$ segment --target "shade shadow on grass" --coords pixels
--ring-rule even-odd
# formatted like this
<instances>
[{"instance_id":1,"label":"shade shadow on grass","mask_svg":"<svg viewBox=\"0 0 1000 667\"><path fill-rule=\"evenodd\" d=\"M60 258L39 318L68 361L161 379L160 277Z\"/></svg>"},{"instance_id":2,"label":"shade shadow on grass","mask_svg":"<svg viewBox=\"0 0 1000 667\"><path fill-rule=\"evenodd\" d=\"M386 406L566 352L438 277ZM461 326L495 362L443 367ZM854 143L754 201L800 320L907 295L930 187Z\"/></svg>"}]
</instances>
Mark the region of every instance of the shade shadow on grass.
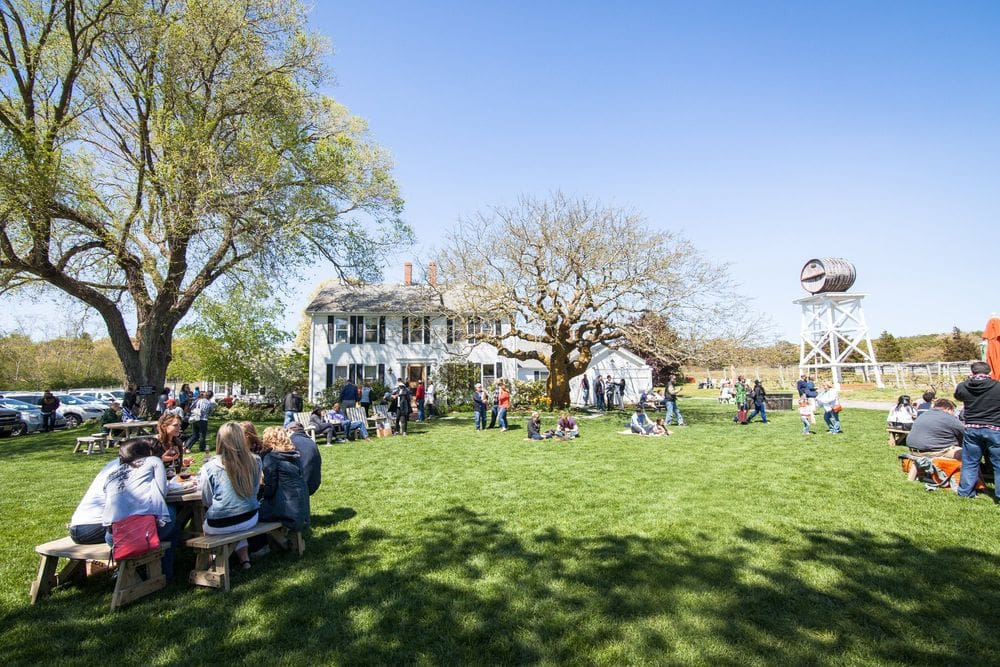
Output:
<instances>
[{"instance_id":1,"label":"shade shadow on grass","mask_svg":"<svg viewBox=\"0 0 1000 667\"><path fill-rule=\"evenodd\" d=\"M515 534L504 522L460 505L421 520L413 535L391 534L374 526L344 530L355 510L342 507L314 518L305 558L276 555L236 580L230 594L177 586L113 615L106 611L107 596L68 596L12 611L3 618L3 649L10 664L54 660L85 663L262 662L280 656L284 663L396 664L424 661L434 663L633 662L711 664L861 662L990 664L996 661L995 621L1000 604L991 553L954 548L928 549L898 535L803 530L791 539L748 527L729 535L692 534L676 539L629 534L574 537L552 527L531 535ZM170 652L163 629L173 622L188 624L183 652ZM761 548L774 554L763 567L753 565ZM916 627L923 642L907 642Z\"/></svg>"}]
</instances>

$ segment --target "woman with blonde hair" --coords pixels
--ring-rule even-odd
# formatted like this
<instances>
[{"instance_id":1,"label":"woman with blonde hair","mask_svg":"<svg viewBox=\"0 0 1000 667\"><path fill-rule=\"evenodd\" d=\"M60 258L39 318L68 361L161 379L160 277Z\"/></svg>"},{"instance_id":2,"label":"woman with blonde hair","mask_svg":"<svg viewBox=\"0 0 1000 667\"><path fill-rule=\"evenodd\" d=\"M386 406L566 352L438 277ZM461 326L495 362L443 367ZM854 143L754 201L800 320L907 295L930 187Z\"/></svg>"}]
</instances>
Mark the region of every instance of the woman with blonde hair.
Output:
<instances>
[{"instance_id":1,"label":"woman with blonde hair","mask_svg":"<svg viewBox=\"0 0 1000 667\"><path fill-rule=\"evenodd\" d=\"M295 448L286 430L280 427L272 426L264 430L263 443L267 450L263 458L263 481L260 514L263 521L279 521L290 530L301 531L309 524L310 506L308 489L305 481L299 453Z\"/></svg>"},{"instance_id":2,"label":"woman with blonde hair","mask_svg":"<svg viewBox=\"0 0 1000 667\"><path fill-rule=\"evenodd\" d=\"M216 439L216 456L207 461L200 471L200 483L203 501L207 509L203 528L206 535L240 532L252 528L258 523L259 507L258 495L262 478L262 466L260 458L249 450L243 429L239 423L230 421L220 426ZM241 540L235 548L243 569L250 569L250 563L246 540Z\"/></svg>"}]
</instances>

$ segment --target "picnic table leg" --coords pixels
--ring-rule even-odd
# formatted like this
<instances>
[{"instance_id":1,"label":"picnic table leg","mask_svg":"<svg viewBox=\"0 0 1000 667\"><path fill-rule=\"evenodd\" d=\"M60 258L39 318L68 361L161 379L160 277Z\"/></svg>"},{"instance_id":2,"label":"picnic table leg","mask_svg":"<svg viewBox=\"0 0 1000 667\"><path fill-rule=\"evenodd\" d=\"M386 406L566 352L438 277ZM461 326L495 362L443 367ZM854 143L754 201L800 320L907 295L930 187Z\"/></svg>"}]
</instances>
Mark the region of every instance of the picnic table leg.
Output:
<instances>
[{"instance_id":1,"label":"picnic table leg","mask_svg":"<svg viewBox=\"0 0 1000 667\"><path fill-rule=\"evenodd\" d=\"M45 555L40 555L41 560L36 580L31 584L31 604L34 605L37 601L46 597L50 594L56 569L58 562L58 557Z\"/></svg>"}]
</instances>

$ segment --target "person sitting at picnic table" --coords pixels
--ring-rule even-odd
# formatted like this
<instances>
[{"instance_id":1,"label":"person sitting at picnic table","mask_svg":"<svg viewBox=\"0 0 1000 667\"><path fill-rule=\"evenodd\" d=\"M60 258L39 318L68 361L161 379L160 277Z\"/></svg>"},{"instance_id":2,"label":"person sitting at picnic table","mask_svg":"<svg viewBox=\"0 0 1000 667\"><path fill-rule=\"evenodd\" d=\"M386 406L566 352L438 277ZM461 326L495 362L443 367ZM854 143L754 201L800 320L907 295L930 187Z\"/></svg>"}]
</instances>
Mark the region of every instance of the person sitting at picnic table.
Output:
<instances>
[{"instance_id":1,"label":"person sitting at picnic table","mask_svg":"<svg viewBox=\"0 0 1000 667\"><path fill-rule=\"evenodd\" d=\"M557 425L556 436L567 439L579 437L579 428L574 418L567 413L567 410L560 413L560 418Z\"/></svg>"},{"instance_id":2,"label":"person sitting at picnic table","mask_svg":"<svg viewBox=\"0 0 1000 667\"><path fill-rule=\"evenodd\" d=\"M244 421L239 423L243 431L246 443L251 452L259 456L263 456L266 452L266 448L253 423L249 421Z\"/></svg>"},{"instance_id":3,"label":"person sitting at picnic table","mask_svg":"<svg viewBox=\"0 0 1000 667\"><path fill-rule=\"evenodd\" d=\"M168 581L173 575L173 563L176 540L175 535L174 509L166 503L167 485L166 470L161 458L163 450L158 441L152 438L139 438L126 441L120 447L118 458L108 473L103 486L105 501L102 522L106 529L105 540L108 545L114 546L112 526L117 522L134 515L151 515L156 519L159 541L170 543L161 560L162 570Z\"/></svg>"},{"instance_id":4,"label":"person sitting at picnic table","mask_svg":"<svg viewBox=\"0 0 1000 667\"><path fill-rule=\"evenodd\" d=\"M179 475L182 461L183 443L179 436L181 431L181 418L173 414L165 414L158 419L156 430L156 438L164 452L161 457L168 470L168 476Z\"/></svg>"},{"instance_id":5,"label":"person sitting at picnic table","mask_svg":"<svg viewBox=\"0 0 1000 667\"><path fill-rule=\"evenodd\" d=\"M120 404L116 401L112 401L110 405L103 413L100 419L101 426L111 423L120 423L122 420Z\"/></svg>"},{"instance_id":6,"label":"person sitting at picnic table","mask_svg":"<svg viewBox=\"0 0 1000 667\"><path fill-rule=\"evenodd\" d=\"M911 403L911 399L909 395L900 395L895 406L888 414L887 421L889 428L908 431L912 428L916 415L916 411Z\"/></svg>"},{"instance_id":7,"label":"person sitting at picnic table","mask_svg":"<svg viewBox=\"0 0 1000 667\"><path fill-rule=\"evenodd\" d=\"M358 433L361 439L367 440L369 437L366 420L352 420L346 413L343 407L339 404L334 404L332 411L339 414L342 417L347 439L351 439L352 434Z\"/></svg>"},{"instance_id":8,"label":"person sitting at picnic table","mask_svg":"<svg viewBox=\"0 0 1000 667\"><path fill-rule=\"evenodd\" d=\"M262 441L266 451L262 459L263 481L260 492L261 497L260 516L262 521L277 521L290 530L301 531L309 525L310 511L309 493L304 479L301 458L284 429L275 425L264 429Z\"/></svg>"},{"instance_id":9,"label":"person sitting at picnic table","mask_svg":"<svg viewBox=\"0 0 1000 667\"><path fill-rule=\"evenodd\" d=\"M630 429L632 433L647 436L652 434L653 430L653 425L649 423L649 422L642 407L637 406L630 420Z\"/></svg>"},{"instance_id":10,"label":"person sitting at picnic table","mask_svg":"<svg viewBox=\"0 0 1000 667\"><path fill-rule=\"evenodd\" d=\"M139 420L139 406L137 390L135 384L129 383L124 394L122 401L122 408L123 422Z\"/></svg>"},{"instance_id":11,"label":"person sitting at picnic table","mask_svg":"<svg viewBox=\"0 0 1000 667\"><path fill-rule=\"evenodd\" d=\"M103 522L104 511L106 502L105 486L108 476L119 464L119 459L114 459L103 466L94 479L71 517L69 525L71 539L77 544L100 544L105 543L107 529Z\"/></svg>"},{"instance_id":12,"label":"person sitting at picnic table","mask_svg":"<svg viewBox=\"0 0 1000 667\"><path fill-rule=\"evenodd\" d=\"M206 535L236 533L253 528L258 522L260 505L258 498L262 477L262 465L260 457L252 453L246 443L242 428L237 422L227 422L219 428L216 439L216 455L207 461L201 469L199 478L203 501L207 509L203 528ZM250 563L247 540L240 540L235 549L242 568L249 569Z\"/></svg>"},{"instance_id":13,"label":"person sitting at picnic table","mask_svg":"<svg viewBox=\"0 0 1000 667\"><path fill-rule=\"evenodd\" d=\"M315 408L310 414L310 425L314 428L314 433L317 439L321 436L325 436L327 445L332 445L332 440L337 439L336 434L336 427L321 408Z\"/></svg>"},{"instance_id":14,"label":"person sitting at picnic table","mask_svg":"<svg viewBox=\"0 0 1000 667\"><path fill-rule=\"evenodd\" d=\"M541 418L539 412L535 411L532 414L527 426L527 435L528 439L535 440L551 439L554 434L550 429L544 432L541 431Z\"/></svg>"},{"instance_id":15,"label":"person sitting at picnic table","mask_svg":"<svg viewBox=\"0 0 1000 667\"><path fill-rule=\"evenodd\" d=\"M322 460L319 449L315 442L305 434L303 426L297 422L293 422L286 429L293 445L299 453L305 480L310 495L315 494L321 484L322 478Z\"/></svg>"},{"instance_id":16,"label":"person sitting at picnic table","mask_svg":"<svg viewBox=\"0 0 1000 667\"><path fill-rule=\"evenodd\" d=\"M945 458L961 460L965 426L954 414L956 406L952 401L944 398L934 400L932 409L915 421L905 443L913 454L930 458ZM916 465L910 465L908 479L913 482L917 479L919 470Z\"/></svg>"},{"instance_id":17,"label":"person sitting at picnic table","mask_svg":"<svg viewBox=\"0 0 1000 667\"><path fill-rule=\"evenodd\" d=\"M664 423L664 418L657 418L654 423L651 435L656 436L668 436L672 433L669 431Z\"/></svg>"}]
</instances>

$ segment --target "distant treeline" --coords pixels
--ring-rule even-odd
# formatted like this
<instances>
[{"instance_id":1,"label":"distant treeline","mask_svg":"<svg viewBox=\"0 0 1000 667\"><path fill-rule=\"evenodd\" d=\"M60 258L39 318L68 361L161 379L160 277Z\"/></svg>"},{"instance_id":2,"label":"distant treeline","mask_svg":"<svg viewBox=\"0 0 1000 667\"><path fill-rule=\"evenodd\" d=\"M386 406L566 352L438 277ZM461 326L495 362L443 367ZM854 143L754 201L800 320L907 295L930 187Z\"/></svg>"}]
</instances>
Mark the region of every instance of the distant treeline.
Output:
<instances>
[{"instance_id":1,"label":"distant treeline","mask_svg":"<svg viewBox=\"0 0 1000 667\"><path fill-rule=\"evenodd\" d=\"M83 387L120 386L123 380L121 364L108 338L95 339L86 333L72 337L64 337L43 341L33 341L29 336L19 333L0 335L0 390L53 390Z\"/></svg>"}]
</instances>

